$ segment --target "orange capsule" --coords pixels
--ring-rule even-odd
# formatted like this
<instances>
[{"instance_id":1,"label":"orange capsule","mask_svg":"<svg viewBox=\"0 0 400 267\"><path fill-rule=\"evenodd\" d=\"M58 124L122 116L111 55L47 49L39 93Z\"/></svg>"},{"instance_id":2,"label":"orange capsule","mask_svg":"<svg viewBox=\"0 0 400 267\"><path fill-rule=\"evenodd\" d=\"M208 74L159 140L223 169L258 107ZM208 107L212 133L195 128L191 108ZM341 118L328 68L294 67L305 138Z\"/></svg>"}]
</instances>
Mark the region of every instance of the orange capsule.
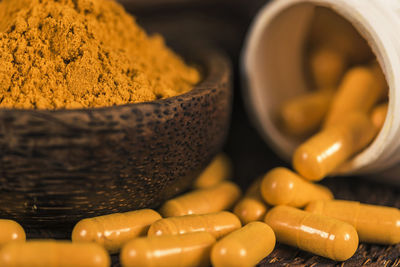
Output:
<instances>
[{"instance_id":1,"label":"orange capsule","mask_svg":"<svg viewBox=\"0 0 400 267\"><path fill-rule=\"evenodd\" d=\"M228 156L223 153L218 154L213 160L194 182L194 187L198 189L208 188L212 187L216 185L222 181L227 179L231 176L232 170L232 165Z\"/></svg>"},{"instance_id":2,"label":"orange capsule","mask_svg":"<svg viewBox=\"0 0 400 267\"><path fill-rule=\"evenodd\" d=\"M264 202L261 195L261 189L260 187L261 183L261 179L257 179L253 184L252 183L246 192L244 197L235 205L233 212L238 216L240 220L244 225L250 222L255 221L262 221L268 209L267 205Z\"/></svg>"},{"instance_id":3,"label":"orange capsule","mask_svg":"<svg viewBox=\"0 0 400 267\"><path fill-rule=\"evenodd\" d=\"M160 209L160 213L165 217L173 217L194 214L206 214L226 210L232 207L236 201L240 198L241 192L240 188L235 184L229 181L225 181L213 187L204 189L200 189L187 193L165 202Z\"/></svg>"},{"instance_id":4,"label":"orange capsule","mask_svg":"<svg viewBox=\"0 0 400 267\"><path fill-rule=\"evenodd\" d=\"M95 243L74 243L66 241L40 240L34 240L36 241L18 242L12 242L4 246L0 251L0 267L70 267L72 266L77 267L110 267L110 257L104 248Z\"/></svg>"},{"instance_id":5,"label":"orange capsule","mask_svg":"<svg viewBox=\"0 0 400 267\"><path fill-rule=\"evenodd\" d=\"M78 222L75 226L72 233L72 242L96 242L104 247L111 253L115 253L119 251L123 244L132 239L142 235L146 235L150 225L150 224L162 218L156 211L149 209L144 209L123 213L116 213L107 215L84 219Z\"/></svg>"},{"instance_id":6,"label":"orange capsule","mask_svg":"<svg viewBox=\"0 0 400 267\"><path fill-rule=\"evenodd\" d=\"M306 93L297 97L290 99L282 104L280 111L281 122L284 130L289 134L296 136L303 136L315 132L320 126L329 108L333 94L332 90L321 90L319 91Z\"/></svg>"},{"instance_id":7,"label":"orange capsule","mask_svg":"<svg viewBox=\"0 0 400 267\"><path fill-rule=\"evenodd\" d=\"M286 205L296 207L303 207L313 200L328 200L333 199L333 194L327 187L309 182L303 179L295 173L283 167L278 167L268 172L263 178L261 186L261 192L264 199L269 205Z\"/></svg>"},{"instance_id":8,"label":"orange capsule","mask_svg":"<svg viewBox=\"0 0 400 267\"><path fill-rule=\"evenodd\" d=\"M366 114L360 113L352 113L342 118L341 122L331 127L325 129L313 136L295 150L293 157L293 165L295 170L303 177L309 180L315 181L320 180L333 171L352 156L366 147L376 135L377 131L370 119Z\"/></svg>"},{"instance_id":9,"label":"orange capsule","mask_svg":"<svg viewBox=\"0 0 400 267\"><path fill-rule=\"evenodd\" d=\"M375 67L356 67L348 71L345 75L337 91L332 100L332 103L325 119L324 128L329 127L341 122L343 119L351 113L356 112L368 113L378 101L384 98L387 93L387 86L382 72L379 67L373 66Z\"/></svg>"},{"instance_id":10,"label":"orange capsule","mask_svg":"<svg viewBox=\"0 0 400 267\"><path fill-rule=\"evenodd\" d=\"M156 235L177 234L182 234L194 232L201 232L205 231L211 234L218 239L237 229L241 228L241 222L235 214L225 211L220 212L200 215L188 215L176 217L172 217L161 219L153 223L150 227L148 232L148 236Z\"/></svg>"},{"instance_id":11,"label":"orange capsule","mask_svg":"<svg viewBox=\"0 0 400 267\"><path fill-rule=\"evenodd\" d=\"M327 47L321 47L311 52L310 63L311 73L316 85L318 89L332 88L336 87L342 76L346 67L347 63L344 55L338 51L334 49Z\"/></svg>"},{"instance_id":12,"label":"orange capsule","mask_svg":"<svg viewBox=\"0 0 400 267\"><path fill-rule=\"evenodd\" d=\"M363 204L353 201L333 200L331 201L316 201L311 203L306 207L306 211L331 217L352 224L356 229L358 233L360 241L372 243L385 244L396 244L400 242L400 210L396 208L382 206Z\"/></svg>"},{"instance_id":13,"label":"orange capsule","mask_svg":"<svg viewBox=\"0 0 400 267\"><path fill-rule=\"evenodd\" d=\"M381 129L385 122L388 108L388 103L384 103L382 104L377 106L372 110L371 117L372 122L377 129Z\"/></svg>"},{"instance_id":14,"label":"orange capsule","mask_svg":"<svg viewBox=\"0 0 400 267\"><path fill-rule=\"evenodd\" d=\"M267 224L260 222L250 222L250 223L226 236L219 241L213 246L211 254L211 259L213 267L250 267L254 266L273 251L276 241L274 232Z\"/></svg>"},{"instance_id":15,"label":"orange capsule","mask_svg":"<svg viewBox=\"0 0 400 267\"><path fill-rule=\"evenodd\" d=\"M197 232L180 235L171 235L153 236L145 238L137 238L127 243L123 248L120 255L120 259L122 267L206 267L210 265L210 252L212 247L216 240L210 233L204 232Z\"/></svg>"},{"instance_id":16,"label":"orange capsule","mask_svg":"<svg viewBox=\"0 0 400 267\"><path fill-rule=\"evenodd\" d=\"M311 213L287 206L277 206L269 211L265 217L265 221L274 231L278 242L299 248L306 251L337 261L344 261L353 256L357 249L358 245L358 236L356 231L352 225L332 218L321 215Z\"/></svg>"},{"instance_id":17,"label":"orange capsule","mask_svg":"<svg viewBox=\"0 0 400 267\"><path fill-rule=\"evenodd\" d=\"M338 51L352 64L365 62L373 58L373 54L370 47L366 41L353 26L351 23L329 8L321 7L316 7L314 11L314 16L310 24L311 25L309 41L310 39L310 45L314 47L329 47Z\"/></svg>"},{"instance_id":18,"label":"orange capsule","mask_svg":"<svg viewBox=\"0 0 400 267\"><path fill-rule=\"evenodd\" d=\"M26 239L26 235L24 230L21 225L16 222L12 220L2 219L0 219L0 248L9 242L14 241L25 241Z\"/></svg>"}]
</instances>

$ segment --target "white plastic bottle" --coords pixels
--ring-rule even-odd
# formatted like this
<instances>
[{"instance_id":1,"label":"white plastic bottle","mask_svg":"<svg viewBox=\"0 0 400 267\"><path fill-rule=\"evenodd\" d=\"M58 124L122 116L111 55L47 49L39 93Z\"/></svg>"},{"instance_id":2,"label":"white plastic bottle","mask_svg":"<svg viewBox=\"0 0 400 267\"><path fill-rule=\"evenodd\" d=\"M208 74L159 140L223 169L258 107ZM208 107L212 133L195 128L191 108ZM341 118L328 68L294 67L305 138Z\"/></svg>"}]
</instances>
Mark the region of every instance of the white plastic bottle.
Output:
<instances>
[{"instance_id":1,"label":"white plastic bottle","mask_svg":"<svg viewBox=\"0 0 400 267\"><path fill-rule=\"evenodd\" d=\"M385 180L400 184L400 33L400 1L396 0L275 0L267 4L259 13L250 29L242 55L245 100L250 116L264 138L283 158L290 160L293 152L300 141L284 134L279 128L275 120L278 109L283 101L308 90L304 71L304 52L308 31L312 18L317 7L324 7L330 9L351 23L354 27L368 43L378 60L385 75L389 88L389 105L386 120L382 129L373 142L364 150L337 170L337 174L374 174L375 179Z\"/></svg>"}]
</instances>

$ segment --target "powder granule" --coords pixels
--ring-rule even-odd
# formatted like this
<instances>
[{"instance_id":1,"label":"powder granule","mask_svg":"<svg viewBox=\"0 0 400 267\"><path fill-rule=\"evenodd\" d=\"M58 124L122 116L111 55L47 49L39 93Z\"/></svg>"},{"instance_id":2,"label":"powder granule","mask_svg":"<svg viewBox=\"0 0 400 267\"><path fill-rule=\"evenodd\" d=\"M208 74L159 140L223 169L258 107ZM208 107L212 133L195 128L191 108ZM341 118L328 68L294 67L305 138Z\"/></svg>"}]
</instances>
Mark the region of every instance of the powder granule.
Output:
<instances>
[{"instance_id":1,"label":"powder granule","mask_svg":"<svg viewBox=\"0 0 400 267\"><path fill-rule=\"evenodd\" d=\"M135 22L134 18L125 12L122 6L112 0L2 0L0 4L0 107L15 108L59 109L64 108L82 108L108 106L149 101L169 97L187 92L199 81L200 75L196 69L188 66L175 54L166 47L161 36L157 35L149 37Z\"/></svg>"}]
</instances>

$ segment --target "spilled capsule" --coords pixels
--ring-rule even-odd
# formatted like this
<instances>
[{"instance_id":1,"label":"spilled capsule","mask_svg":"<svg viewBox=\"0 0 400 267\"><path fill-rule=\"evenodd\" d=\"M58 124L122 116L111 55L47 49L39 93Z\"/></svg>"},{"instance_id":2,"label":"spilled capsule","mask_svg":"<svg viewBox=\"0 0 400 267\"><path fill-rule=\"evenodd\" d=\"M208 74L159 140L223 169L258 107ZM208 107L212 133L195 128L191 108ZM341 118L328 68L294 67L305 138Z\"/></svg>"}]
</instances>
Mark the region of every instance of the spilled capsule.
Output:
<instances>
[{"instance_id":1,"label":"spilled capsule","mask_svg":"<svg viewBox=\"0 0 400 267\"><path fill-rule=\"evenodd\" d=\"M222 153L216 156L213 160L194 182L194 187L198 189L208 188L212 187L216 185L222 181L228 179L232 172L232 165L230 160L226 154Z\"/></svg>"},{"instance_id":2,"label":"spilled capsule","mask_svg":"<svg viewBox=\"0 0 400 267\"><path fill-rule=\"evenodd\" d=\"M5 267L72 267L110 267L110 257L103 247L94 243L73 243L66 241L36 240L38 241L17 242L13 242L6 245L0 250L0 266Z\"/></svg>"},{"instance_id":3,"label":"spilled capsule","mask_svg":"<svg viewBox=\"0 0 400 267\"><path fill-rule=\"evenodd\" d=\"M156 211L149 209L140 210L123 213L116 213L108 215L95 217L81 220L75 226L72 233L72 242L95 242L101 245L111 253L115 253L119 251L123 244L134 238L142 235L146 235L150 225L157 220L161 219L161 217Z\"/></svg>"},{"instance_id":4,"label":"spilled capsule","mask_svg":"<svg viewBox=\"0 0 400 267\"><path fill-rule=\"evenodd\" d=\"M151 225L148 232L148 236L159 235L171 234L175 235L178 234L182 234L194 232L201 232L205 231L213 235L217 239L218 239L233 231L238 229L241 227L241 223L235 214L225 211L220 212L200 215L188 215L176 217L171 217L163 219L158 220Z\"/></svg>"},{"instance_id":5,"label":"spilled capsule","mask_svg":"<svg viewBox=\"0 0 400 267\"><path fill-rule=\"evenodd\" d=\"M337 261L344 261L353 256L357 249L358 245L358 236L356 231L353 226L347 223L325 216L311 213L287 206L277 206L266 214L265 221L274 231L278 242L299 248L306 251Z\"/></svg>"},{"instance_id":6,"label":"spilled capsule","mask_svg":"<svg viewBox=\"0 0 400 267\"><path fill-rule=\"evenodd\" d=\"M260 178L253 182L250 186L246 192L244 197L236 204L233 210L234 214L236 214L240 220L244 225L250 222L255 221L262 221L268 209L267 205L264 202L261 195L261 180Z\"/></svg>"},{"instance_id":7,"label":"spilled capsule","mask_svg":"<svg viewBox=\"0 0 400 267\"><path fill-rule=\"evenodd\" d=\"M241 197L241 189L235 184L229 181L225 181L211 188L195 190L167 201L163 205L160 209L160 213L165 217L173 217L194 214L204 214L226 210L233 206L236 201Z\"/></svg>"},{"instance_id":8,"label":"spilled capsule","mask_svg":"<svg viewBox=\"0 0 400 267\"><path fill-rule=\"evenodd\" d=\"M306 93L297 97L290 99L282 104L280 111L280 117L282 127L288 134L296 136L303 136L315 132L319 127L328 111L331 100L333 94L333 90L328 89L326 90L322 90Z\"/></svg>"},{"instance_id":9,"label":"spilled capsule","mask_svg":"<svg viewBox=\"0 0 400 267\"><path fill-rule=\"evenodd\" d=\"M310 203L305 210L313 213L325 215L351 224L356 228L360 241L371 243L386 244L394 245L400 242L400 210L396 208L373 205L363 204L353 201L334 200L330 201L317 201Z\"/></svg>"},{"instance_id":10,"label":"spilled capsule","mask_svg":"<svg viewBox=\"0 0 400 267\"><path fill-rule=\"evenodd\" d=\"M268 225L262 222L251 222L240 229L233 232L226 236L216 243L212 249L211 256L211 262L214 267L250 267L254 266L273 251L276 241L274 232Z\"/></svg>"},{"instance_id":11,"label":"spilled capsule","mask_svg":"<svg viewBox=\"0 0 400 267\"><path fill-rule=\"evenodd\" d=\"M210 263L210 252L212 247L216 240L210 233L204 232L199 232L195 233L192 233L180 235L172 235L152 236L145 238L137 238L127 243L123 248L120 255L120 260L123 267L192 267L207 267Z\"/></svg>"},{"instance_id":12,"label":"spilled capsule","mask_svg":"<svg viewBox=\"0 0 400 267\"><path fill-rule=\"evenodd\" d=\"M352 156L366 147L376 135L377 131L370 119L366 114L360 113L352 113L342 118L342 121L334 126L325 129L313 136L295 150L293 157L293 165L295 170L303 177L309 180L315 181L320 180L333 171Z\"/></svg>"},{"instance_id":13,"label":"spilled capsule","mask_svg":"<svg viewBox=\"0 0 400 267\"><path fill-rule=\"evenodd\" d=\"M327 187L309 182L303 179L295 173L283 167L278 167L268 172L264 177L262 181L261 188L262 196L267 203L271 205L286 205L296 207L304 207L310 202L316 200L328 200L333 199L333 194Z\"/></svg>"},{"instance_id":14,"label":"spilled capsule","mask_svg":"<svg viewBox=\"0 0 400 267\"><path fill-rule=\"evenodd\" d=\"M2 219L0 219L0 248L9 242L14 241L25 241L26 239L26 235L24 230L21 225L16 222L12 220Z\"/></svg>"}]
</instances>

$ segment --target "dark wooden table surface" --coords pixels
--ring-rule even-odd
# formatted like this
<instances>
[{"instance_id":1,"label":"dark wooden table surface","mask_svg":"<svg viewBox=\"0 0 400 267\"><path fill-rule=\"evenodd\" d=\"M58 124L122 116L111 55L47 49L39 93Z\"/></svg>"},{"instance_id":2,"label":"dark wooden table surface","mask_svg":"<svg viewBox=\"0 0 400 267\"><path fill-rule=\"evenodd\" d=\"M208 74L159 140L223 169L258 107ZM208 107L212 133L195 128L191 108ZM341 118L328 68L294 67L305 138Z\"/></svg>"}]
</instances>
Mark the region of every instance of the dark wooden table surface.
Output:
<instances>
[{"instance_id":1,"label":"dark wooden table surface","mask_svg":"<svg viewBox=\"0 0 400 267\"><path fill-rule=\"evenodd\" d=\"M235 173L234 180L244 188L257 176L276 166L285 164L268 148L250 124L242 103L240 92L239 55L248 26L257 9L268 1L252 0L245 1L235 0L230 1L224 0L126 0L122 1L129 11L137 16L139 22L151 32L160 32L166 36L169 44L173 45L182 41L195 43L204 42L210 43L223 49L230 56L235 67L235 96L230 133L226 143L225 150L231 157L234 163ZM342 263L334 262L284 245L278 244L273 252L258 265L260 266L384 266L390 267L400 266L400 245L390 246L369 245L361 243L355 255L347 261ZM400 188L360 178L347 177L349 178L331 178L323 181L334 193L336 198L343 199L355 200L367 203L394 206L400 209ZM62 224L58 229L40 230L28 229L28 237L35 238L62 238L69 235L71 229L62 229ZM113 267L120 266L118 262L118 256L113 256ZM374 179L379 182L379 175Z\"/></svg>"},{"instance_id":2,"label":"dark wooden table surface","mask_svg":"<svg viewBox=\"0 0 400 267\"><path fill-rule=\"evenodd\" d=\"M355 255L345 262L336 262L301 251L281 244L277 244L275 250L266 258L260 262L259 266L311 266L315 267L320 266L365 266L376 267L380 266L393 267L400 266L400 244L393 246L374 245L361 243ZM370 181L365 179L348 177L349 178L331 178L322 182L333 191L336 198L361 201L366 203L393 206L400 208L400 189L392 186ZM63 229L61 225L59 229L51 229L41 230L27 229L28 238L55 238L60 239L69 238L71 229ZM113 255L113 267L120 267L118 255ZM252 159L256 161L259 160L254 157ZM244 182L238 180L237 182Z\"/></svg>"}]
</instances>

